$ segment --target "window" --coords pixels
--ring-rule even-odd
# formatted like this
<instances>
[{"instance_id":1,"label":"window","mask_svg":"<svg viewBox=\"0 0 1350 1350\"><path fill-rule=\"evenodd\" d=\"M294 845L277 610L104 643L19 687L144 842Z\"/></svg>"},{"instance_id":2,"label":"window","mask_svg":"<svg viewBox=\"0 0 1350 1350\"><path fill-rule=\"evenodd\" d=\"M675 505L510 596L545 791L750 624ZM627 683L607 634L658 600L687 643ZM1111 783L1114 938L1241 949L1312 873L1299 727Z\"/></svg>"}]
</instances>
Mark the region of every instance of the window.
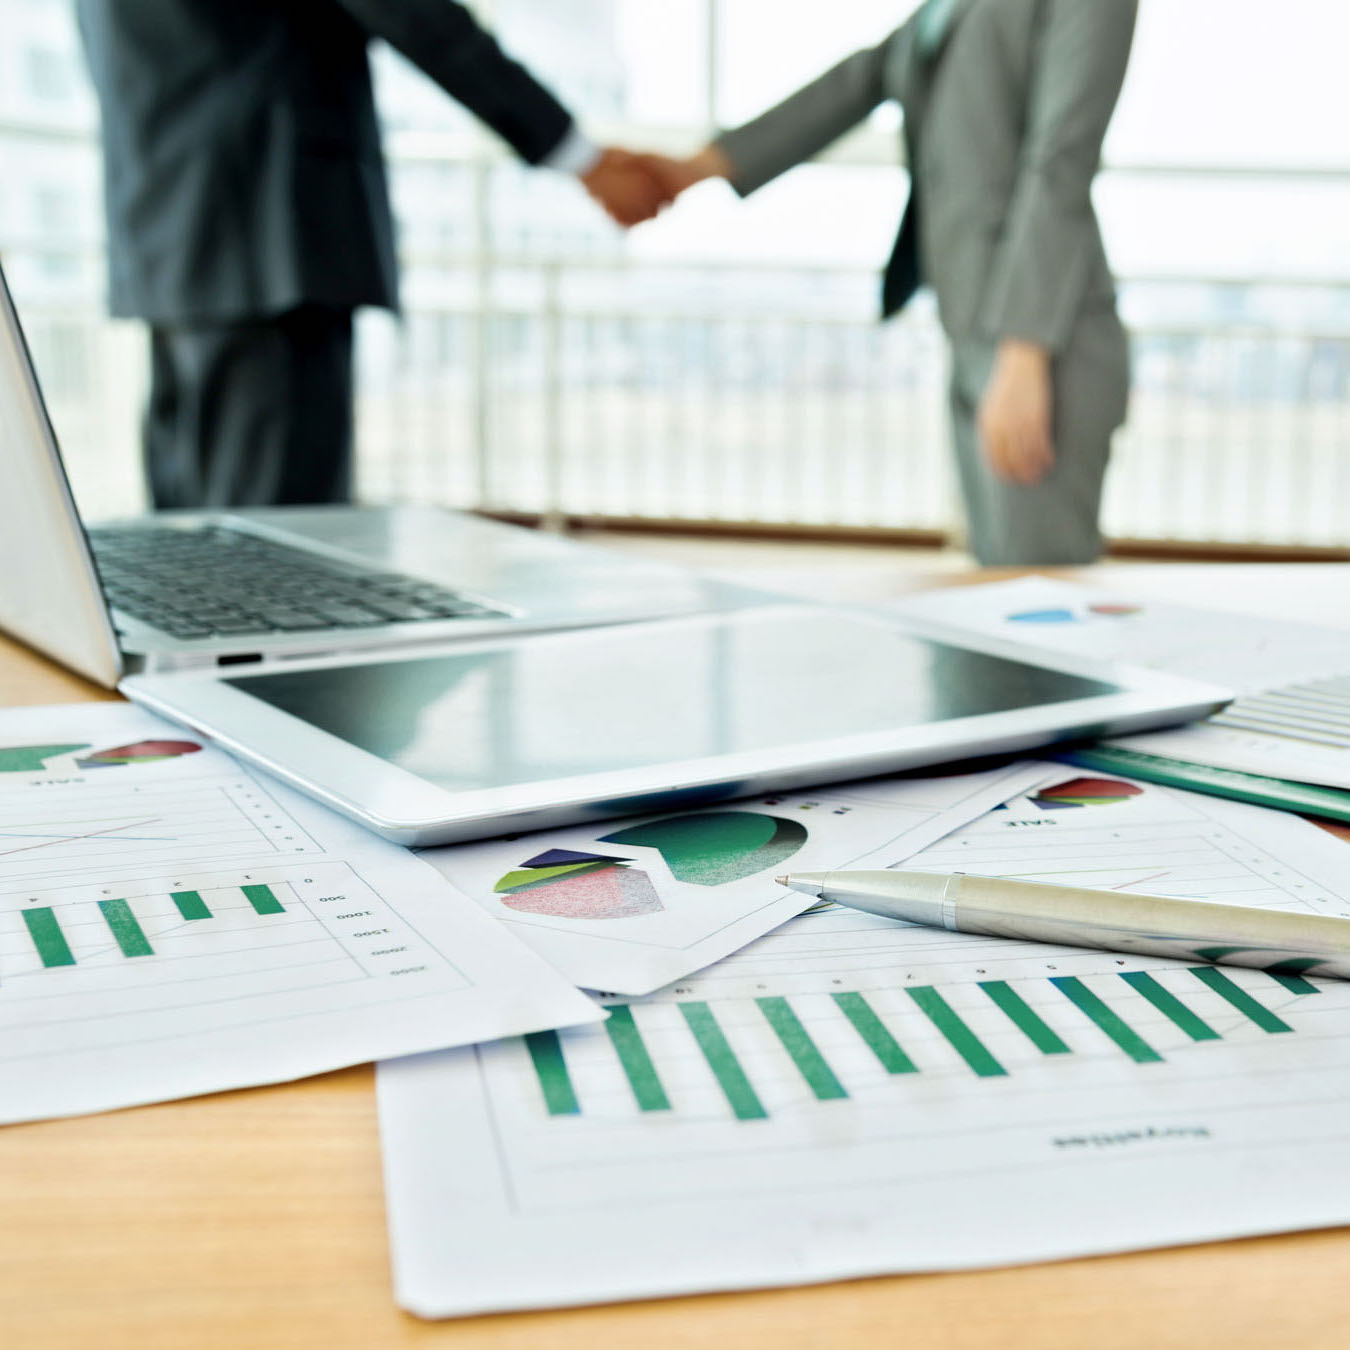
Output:
<instances>
[{"instance_id":1,"label":"window","mask_svg":"<svg viewBox=\"0 0 1350 1350\"><path fill-rule=\"evenodd\" d=\"M24 54L24 70L27 89L34 99L50 104L61 104L70 99L74 91L73 71L68 53L48 47L30 47Z\"/></svg>"}]
</instances>

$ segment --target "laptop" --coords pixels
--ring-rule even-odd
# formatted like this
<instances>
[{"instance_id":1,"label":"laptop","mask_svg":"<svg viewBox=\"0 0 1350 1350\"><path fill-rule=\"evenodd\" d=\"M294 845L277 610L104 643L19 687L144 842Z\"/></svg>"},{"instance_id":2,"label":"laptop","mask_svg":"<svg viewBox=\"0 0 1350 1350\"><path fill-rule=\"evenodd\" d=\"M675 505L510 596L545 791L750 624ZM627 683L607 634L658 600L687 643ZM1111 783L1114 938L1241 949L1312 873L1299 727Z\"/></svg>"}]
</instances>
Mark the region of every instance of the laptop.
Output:
<instances>
[{"instance_id":1,"label":"laptop","mask_svg":"<svg viewBox=\"0 0 1350 1350\"><path fill-rule=\"evenodd\" d=\"M433 508L295 507L229 512L174 512L86 528L81 521L11 294L0 268L0 629L109 689L128 673L257 665L325 655L435 646L448 641L721 610L760 600L763 594L696 576L678 567L619 555L546 534Z\"/></svg>"}]
</instances>

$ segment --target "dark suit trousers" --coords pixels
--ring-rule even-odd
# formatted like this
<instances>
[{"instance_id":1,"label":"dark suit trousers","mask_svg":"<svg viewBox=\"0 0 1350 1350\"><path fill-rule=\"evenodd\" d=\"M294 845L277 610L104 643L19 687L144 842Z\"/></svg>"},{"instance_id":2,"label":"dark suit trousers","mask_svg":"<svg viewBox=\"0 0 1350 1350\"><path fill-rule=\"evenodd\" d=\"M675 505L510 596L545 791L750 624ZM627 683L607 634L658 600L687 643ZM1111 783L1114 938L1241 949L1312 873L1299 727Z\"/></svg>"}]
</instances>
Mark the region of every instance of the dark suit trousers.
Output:
<instances>
[{"instance_id":1,"label":"dark suit trousers","mask_svg":"<svg viewBox=\"0 0 1350 1350\"><path fill-rule=\"evenodd\" d=\"M271 317L235 322L156 326L151 329L152 379L144 432L145 457L153 504L158 509L337 503L350 501L353 427L352 311L308 305Z\"/></svg>"}]
</instances>

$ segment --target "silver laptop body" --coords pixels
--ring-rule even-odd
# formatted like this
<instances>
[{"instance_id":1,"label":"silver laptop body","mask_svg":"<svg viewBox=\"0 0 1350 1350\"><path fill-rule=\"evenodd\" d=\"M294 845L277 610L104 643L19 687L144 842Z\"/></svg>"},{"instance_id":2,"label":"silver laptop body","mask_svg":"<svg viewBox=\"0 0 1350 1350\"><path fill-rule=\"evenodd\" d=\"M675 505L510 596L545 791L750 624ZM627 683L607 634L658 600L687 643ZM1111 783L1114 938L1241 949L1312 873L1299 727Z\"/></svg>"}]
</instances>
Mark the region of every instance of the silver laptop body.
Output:
<instances>
[{"instance_id":1,"label":"silver laptop body","mask_svg":"<svg viewBox=\"0 0 1350 1350\"><path fill-rule=\"evenodd\" d=\"M660 616L732 609L764 599L763 594L701 578L676 567L637 559L456 512L416 507L273 508L226 513L170 513L84 529L13 302L0 268L0 628L103 686L113 687L124 673L210 667L423 645L510 632L586 626ZM202 593L188 567L201 568Z\"/></svg>"}]
</instances>

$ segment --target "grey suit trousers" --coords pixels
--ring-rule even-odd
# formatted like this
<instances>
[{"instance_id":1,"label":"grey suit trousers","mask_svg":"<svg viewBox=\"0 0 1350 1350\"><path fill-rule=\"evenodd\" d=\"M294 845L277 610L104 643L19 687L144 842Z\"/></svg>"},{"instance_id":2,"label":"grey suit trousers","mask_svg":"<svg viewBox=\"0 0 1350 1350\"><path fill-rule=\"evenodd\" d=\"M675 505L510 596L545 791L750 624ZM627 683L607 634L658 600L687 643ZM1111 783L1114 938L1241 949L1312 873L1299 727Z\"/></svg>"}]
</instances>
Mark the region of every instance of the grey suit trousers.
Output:
<instances>
[{"instance_id":1,"label":"grey suit trousers","mask_svg":"<svg viewBox=\"0 0 1350 1350\"><path fill-rule=\"evenodd\" d=\"M1124 421L1129 383L1128 339L1113 309L1103 306L1082 313L1064 350L1054 358L1052 430L1056 462L1046 478L1030 487L997 478L983 456L975 418L994 363L996 343L978 338L953 338L951 345L950 410L959 481L967 515L969 549L982 566L1073 565L1092 563L1101 553L1102 541L1097 518L1113 434Z\"/></svg>"},{"instance_id":2,"label":"grey suit trousers","mask_svg":"<svg viewBox=\"0 0 1350 1350\"><path fill-rule=\"evenodd\" d=\"M152 379L145 423L144 448L153 504L158 510L342 503L350 500L353 429L352 318L350 310L308 304L273 317L246 321L158 326L151 328Z\"/></svg>"}]
</instances>

